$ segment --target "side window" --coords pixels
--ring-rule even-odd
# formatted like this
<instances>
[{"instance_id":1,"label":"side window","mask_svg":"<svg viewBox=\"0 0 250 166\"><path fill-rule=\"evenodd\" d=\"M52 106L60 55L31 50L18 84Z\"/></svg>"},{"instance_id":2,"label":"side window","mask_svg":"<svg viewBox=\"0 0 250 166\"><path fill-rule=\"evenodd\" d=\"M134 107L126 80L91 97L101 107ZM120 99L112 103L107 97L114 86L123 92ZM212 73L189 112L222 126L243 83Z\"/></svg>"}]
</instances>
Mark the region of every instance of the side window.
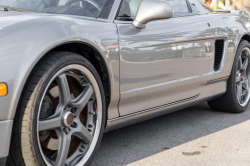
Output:
<instances>
[{"instance_id":1,"label":"side window","mask_svg":"<svg viewBox=\"0 0 250 166\"><path fill-rule=\"evenodd\" d=\"M121 8L118 16L123 16L125 13L127 16L134 17L135 17L140 4L143 0L123 0ZM188 13L189 11L189 9L186 0L164 0L172 4L174 8L174 14ZM129 16L128 12L129 10L130 14ZM129 9L126 8L130 7L129 8Z\"/></svg>"},{"instance_id":2,"label":"side window","mask_svg":"<svg viewBox=\"0 0 250 166\"><path fill-rule=\"evenodd\" d=\"M130 9L132 18L133 17L135 17L137 13L137 11L139 7L140 3L144 0L125 0L128 2Z\"/></svg>"},{"instance_id":3,"label":"side window","mask_svg":"<svg viewBox=\"0 0 250 166\"><path fill-rule=\"evenodd\" d=\"M207 12L209 13L213 12L213 9L212 9L203 2L200 0L198 0L198 1Z\"/></svg>"},{"instance_id":4,"label":"side window","mask_svg":"<svg viewBox=\"0 0 250 166\"><path fill-rule=\"evenodd\" d=\"M189 12L189 11L186 0L165 0L167 1L173 5L174 9L174 14L182 13L186 13Z\"/></svg>"}]
</instances>

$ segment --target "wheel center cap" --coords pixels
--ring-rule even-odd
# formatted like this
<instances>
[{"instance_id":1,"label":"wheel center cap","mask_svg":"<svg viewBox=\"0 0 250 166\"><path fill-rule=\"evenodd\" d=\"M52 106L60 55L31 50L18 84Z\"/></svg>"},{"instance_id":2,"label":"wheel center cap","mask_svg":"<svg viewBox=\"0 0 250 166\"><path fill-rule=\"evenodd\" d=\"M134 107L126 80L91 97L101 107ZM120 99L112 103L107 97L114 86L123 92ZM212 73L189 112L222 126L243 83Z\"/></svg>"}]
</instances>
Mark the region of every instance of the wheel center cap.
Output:
<instances>
[{"instance_id":1,"label":"wheel center cap","mask_svg":"<svg viewBox=\"0 0 250 166\"><path fill-rule=\"evenodd\" d=\"M71 126L73 124L74 120L74 114L68 111L64 113L63 118L63 124L67 127Z\"/></svg>"}]
</instances>

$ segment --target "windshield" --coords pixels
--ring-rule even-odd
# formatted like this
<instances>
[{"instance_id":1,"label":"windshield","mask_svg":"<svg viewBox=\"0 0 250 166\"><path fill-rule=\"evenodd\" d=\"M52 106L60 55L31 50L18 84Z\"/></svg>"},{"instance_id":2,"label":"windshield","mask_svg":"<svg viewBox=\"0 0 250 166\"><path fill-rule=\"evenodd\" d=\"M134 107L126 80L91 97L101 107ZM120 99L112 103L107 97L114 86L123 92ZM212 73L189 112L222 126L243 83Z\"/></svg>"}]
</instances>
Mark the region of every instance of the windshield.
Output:
<instances>
[{"instance_id":1,"label":"windshield","mask_svg":"<svg viewBox=\"0 0 250 166\"><path fill-rule=\"evenodd\" d=\"M32 11L36 11L49 13L64 14L76 15L92 17L97 17L101 14L106 15L108 15L110 11L113 4L114 0L0 0L0 5L14 8L27 10ZM101 16L100 16L101 18L105 18Z\"/></svg>"}]
</instances>

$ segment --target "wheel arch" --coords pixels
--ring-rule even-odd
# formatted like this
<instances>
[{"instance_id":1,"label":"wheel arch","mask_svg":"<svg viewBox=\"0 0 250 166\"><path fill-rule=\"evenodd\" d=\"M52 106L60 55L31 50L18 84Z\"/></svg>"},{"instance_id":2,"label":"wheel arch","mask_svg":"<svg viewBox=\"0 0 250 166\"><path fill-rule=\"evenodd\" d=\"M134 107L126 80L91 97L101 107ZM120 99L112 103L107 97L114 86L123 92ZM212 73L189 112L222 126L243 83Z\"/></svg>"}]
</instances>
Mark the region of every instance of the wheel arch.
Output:
<instances>
[{"instance_id":1,"label":"wheel arch","mask_svg":"<svg viewBox=\"0 0 250 166\"><path fill-rule=\"evenodd\" d=\"M250 44L250 34L247 32L243 33L245 34L239 35L237 39L238 39L234 47L234 53L233 60L231 64L230 71L232 70L233 65L235 58L235 56L237 52L239 46L242 40L245 40L249 42ZM230 73L231 75L231 72Z\"/></svg>"},{"instance_id":2,"label":"wheel arch","mask_svg":"<svg viewBox=\"0 0 250 166\"><path fill-rule=\"evenodd\" d=\"M111 79L112 77L106 61L108 59L104 59L102 55L95 47L88 43L81 41L76 41L72 40L74 41L68 41L57 44L53 46L44 52L39 57L31 68L32 68L28 74L27 72L27 78L24 79L24 84L21 89L21 92L19 96L16 100L17 104L15 108L14 109L14 116L15 118L17 111L18 106L19 108L20 100L23 95L23 91L26 87L30 77L36 68L36 67L45 57L49 56L49 53L56 51L60 51L71 52L76 53L84 57L90 61L97 71L101 79L105 93L106 107L107 111L111 98L111 87L112 81Z\"/></svg>"},{"instance_id":3,"label":"wheel arch","mask_svg":"<svg viewBox=\"0 0 250 166\"><path fill-rule=\"evenodd\" d=\"M238 49L239 43L243 40L245 40L249 42L250 44L250 34L247 33L243 35L237 46Z\"/></svg>"},{"instance_id":4,"label":"wheel arch","mask_svg":"<svg viewBox=\"0 0 250 166\"><path fill-rule=\"evenodd\" d=\"M97 71L101 79L103 87L105 92L106 102L106 107L108 108L110 102L111 96L111 83L110 76L107 65L103 57L100 52L91 45L86 43L81 42L77 42L73 41L75 42L69 42L63 43L55 47L47 52L44 56L45 58L50 52L57 51L61 51L72 52L80 55L84 57L90 61Z\"/></svg>"}]
</instances>

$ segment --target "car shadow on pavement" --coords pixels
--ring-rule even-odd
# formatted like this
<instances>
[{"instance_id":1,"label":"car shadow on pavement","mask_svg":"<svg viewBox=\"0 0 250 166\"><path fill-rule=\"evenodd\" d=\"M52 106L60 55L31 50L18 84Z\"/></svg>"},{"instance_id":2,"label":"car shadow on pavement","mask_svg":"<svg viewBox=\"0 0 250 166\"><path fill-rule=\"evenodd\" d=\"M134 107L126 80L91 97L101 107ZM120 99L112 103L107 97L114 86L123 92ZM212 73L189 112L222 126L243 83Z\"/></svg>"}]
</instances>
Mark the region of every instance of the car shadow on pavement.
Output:
<instances>
[{"instance_id":1,"label":"car shadow on pavement","mask_svg":"<svg viewBox=\"0 0 250 166\"><path fill-rule=\"evenodd\" d=\"M91 166L121 166L126 165L144 158L158 153L182 144L196 139L213 133L227 128L245 121L249 120L250 114L250 109L248 108L244 113L236 114L220 112L216 112L210 109L206 102L205 102L198 105L152 119L142 122L109 132L104 134L101 146L94 159Z\"/></svg>"}]
</instances>

